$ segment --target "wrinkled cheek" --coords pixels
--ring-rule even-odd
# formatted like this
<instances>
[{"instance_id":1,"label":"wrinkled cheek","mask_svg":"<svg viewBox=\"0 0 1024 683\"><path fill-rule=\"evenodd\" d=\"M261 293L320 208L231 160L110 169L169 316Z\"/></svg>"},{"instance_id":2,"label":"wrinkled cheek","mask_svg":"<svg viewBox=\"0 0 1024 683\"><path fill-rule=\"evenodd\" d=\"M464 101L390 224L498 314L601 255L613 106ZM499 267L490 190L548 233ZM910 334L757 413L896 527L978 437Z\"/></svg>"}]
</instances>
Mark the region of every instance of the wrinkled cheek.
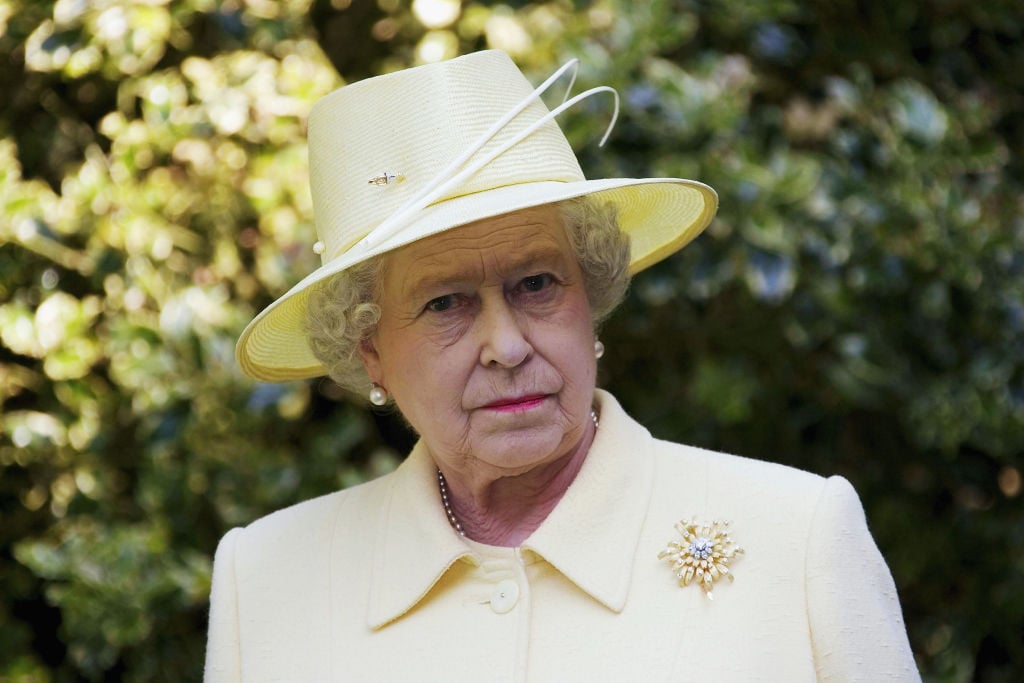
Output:
<instances>
[{"instance_id":1,"label":"wrinkled cheek","mask_svg":"<svg viewBox=\"0 0 1024 683\"><path fill-rule=\"evenodd\" d=\"M437 420L443 420L453 428L464 419L463 400L466 388L466 376L459 368L440 363L419 362L412 365L409 371L409 381L413 386L422 412Z\"/></svg>"}]
</instances>

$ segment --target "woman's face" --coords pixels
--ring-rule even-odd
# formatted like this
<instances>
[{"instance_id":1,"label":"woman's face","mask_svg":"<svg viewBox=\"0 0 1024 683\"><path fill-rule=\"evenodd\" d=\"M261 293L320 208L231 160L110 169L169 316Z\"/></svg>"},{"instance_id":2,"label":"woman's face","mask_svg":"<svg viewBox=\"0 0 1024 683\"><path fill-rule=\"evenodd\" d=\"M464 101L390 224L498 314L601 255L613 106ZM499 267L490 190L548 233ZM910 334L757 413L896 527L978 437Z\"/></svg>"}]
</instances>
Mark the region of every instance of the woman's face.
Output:
<instances>
[{"instance_id":1,"label":"woman's face","mask_svg":"<svg viewBox=\"0 0 1024 683\"><path fill-rule=\"evenodd\" d=\"M381 295L382 316L375 334L360 352L372 380L385 387L411 425L416 429L447 476L480 482L518 474L571 454L579 445L588 425L596 373L592 322L583 278L556 207L550 205L523 210L476 222L408 245L385 257Z\"/></svg>"}]
</instances>

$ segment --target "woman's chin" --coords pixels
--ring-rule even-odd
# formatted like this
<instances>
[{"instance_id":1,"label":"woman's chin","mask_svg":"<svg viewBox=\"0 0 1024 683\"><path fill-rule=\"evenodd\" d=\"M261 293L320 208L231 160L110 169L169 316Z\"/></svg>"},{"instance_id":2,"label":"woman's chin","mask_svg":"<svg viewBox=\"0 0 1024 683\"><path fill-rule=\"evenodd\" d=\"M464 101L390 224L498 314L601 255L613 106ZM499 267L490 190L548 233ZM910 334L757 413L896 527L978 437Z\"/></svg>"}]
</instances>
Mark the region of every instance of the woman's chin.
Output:
<instances>
[{"instance_id":1,"label":"woman's chin","mask_svg":"<svg viewBox=\"0 0 1024 683\"><path fill-rule=\"evenodd\" d=\"M536 467L548 464L570 453L579 437L573 439L563 426L548 424L510 429L486 434L475 440L473 458L481 464L502 472L504 477L524 473Z\"/></svg>"}]
</instances>

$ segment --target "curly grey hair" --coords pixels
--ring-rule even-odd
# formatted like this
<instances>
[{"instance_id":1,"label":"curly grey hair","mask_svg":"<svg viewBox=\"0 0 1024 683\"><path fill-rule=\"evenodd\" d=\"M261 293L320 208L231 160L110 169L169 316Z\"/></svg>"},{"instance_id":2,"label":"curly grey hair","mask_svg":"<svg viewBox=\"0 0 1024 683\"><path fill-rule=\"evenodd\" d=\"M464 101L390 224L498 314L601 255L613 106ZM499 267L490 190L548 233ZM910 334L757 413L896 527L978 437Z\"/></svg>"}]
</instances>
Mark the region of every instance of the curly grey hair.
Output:
<instances>
[{"instance_id":1,"label":"curly grey hair","mask_svg":"<svg viewBox=\"0 0 1024 683\"><path fill-rule=\"evenodd\" d=\"M306 317L306 332L311 349L331 378L343 388L365 398L370 381L358 353L360 345L372 336L380 319L379 290L384 261L383 255L356 265L316 285L309 294ZM615 206L585 197L563 201L558 204L569 239L583 274L595 330L623 300L629 285L630 246L628 236L620 230Z\"/></svg>"}]
</instances>

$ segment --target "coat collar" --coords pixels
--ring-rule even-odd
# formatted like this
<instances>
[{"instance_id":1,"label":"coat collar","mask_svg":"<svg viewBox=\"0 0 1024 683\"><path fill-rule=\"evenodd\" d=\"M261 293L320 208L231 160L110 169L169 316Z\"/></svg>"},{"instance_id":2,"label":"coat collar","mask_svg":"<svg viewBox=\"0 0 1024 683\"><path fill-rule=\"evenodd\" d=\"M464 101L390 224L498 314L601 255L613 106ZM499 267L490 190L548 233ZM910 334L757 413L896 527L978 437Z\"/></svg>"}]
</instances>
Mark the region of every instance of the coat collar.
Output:
<instances>
[{"instance_id":1,"label":"coat collar","mask_svg":"<svg viewBox=\"0 0 1024 683\"><path fill-rule=\"evenodd\" d=\"M609 393L598 390L594 397L600 413L600 425L584 465L558 505L538 529L523 543L523 549L537 554L598 602L617 613L626 606L634 558L653 482L653 463L650 452L651 435L640 425L631 419ZM368 625L375 630L402 616L419 602L454 563L464 557L472 557L472 550L451 528L444 513L437 486L435 466L422 442L417 444L405 462L392 475L378 519L370 584Z\"/></svg>"}]
</instances>

